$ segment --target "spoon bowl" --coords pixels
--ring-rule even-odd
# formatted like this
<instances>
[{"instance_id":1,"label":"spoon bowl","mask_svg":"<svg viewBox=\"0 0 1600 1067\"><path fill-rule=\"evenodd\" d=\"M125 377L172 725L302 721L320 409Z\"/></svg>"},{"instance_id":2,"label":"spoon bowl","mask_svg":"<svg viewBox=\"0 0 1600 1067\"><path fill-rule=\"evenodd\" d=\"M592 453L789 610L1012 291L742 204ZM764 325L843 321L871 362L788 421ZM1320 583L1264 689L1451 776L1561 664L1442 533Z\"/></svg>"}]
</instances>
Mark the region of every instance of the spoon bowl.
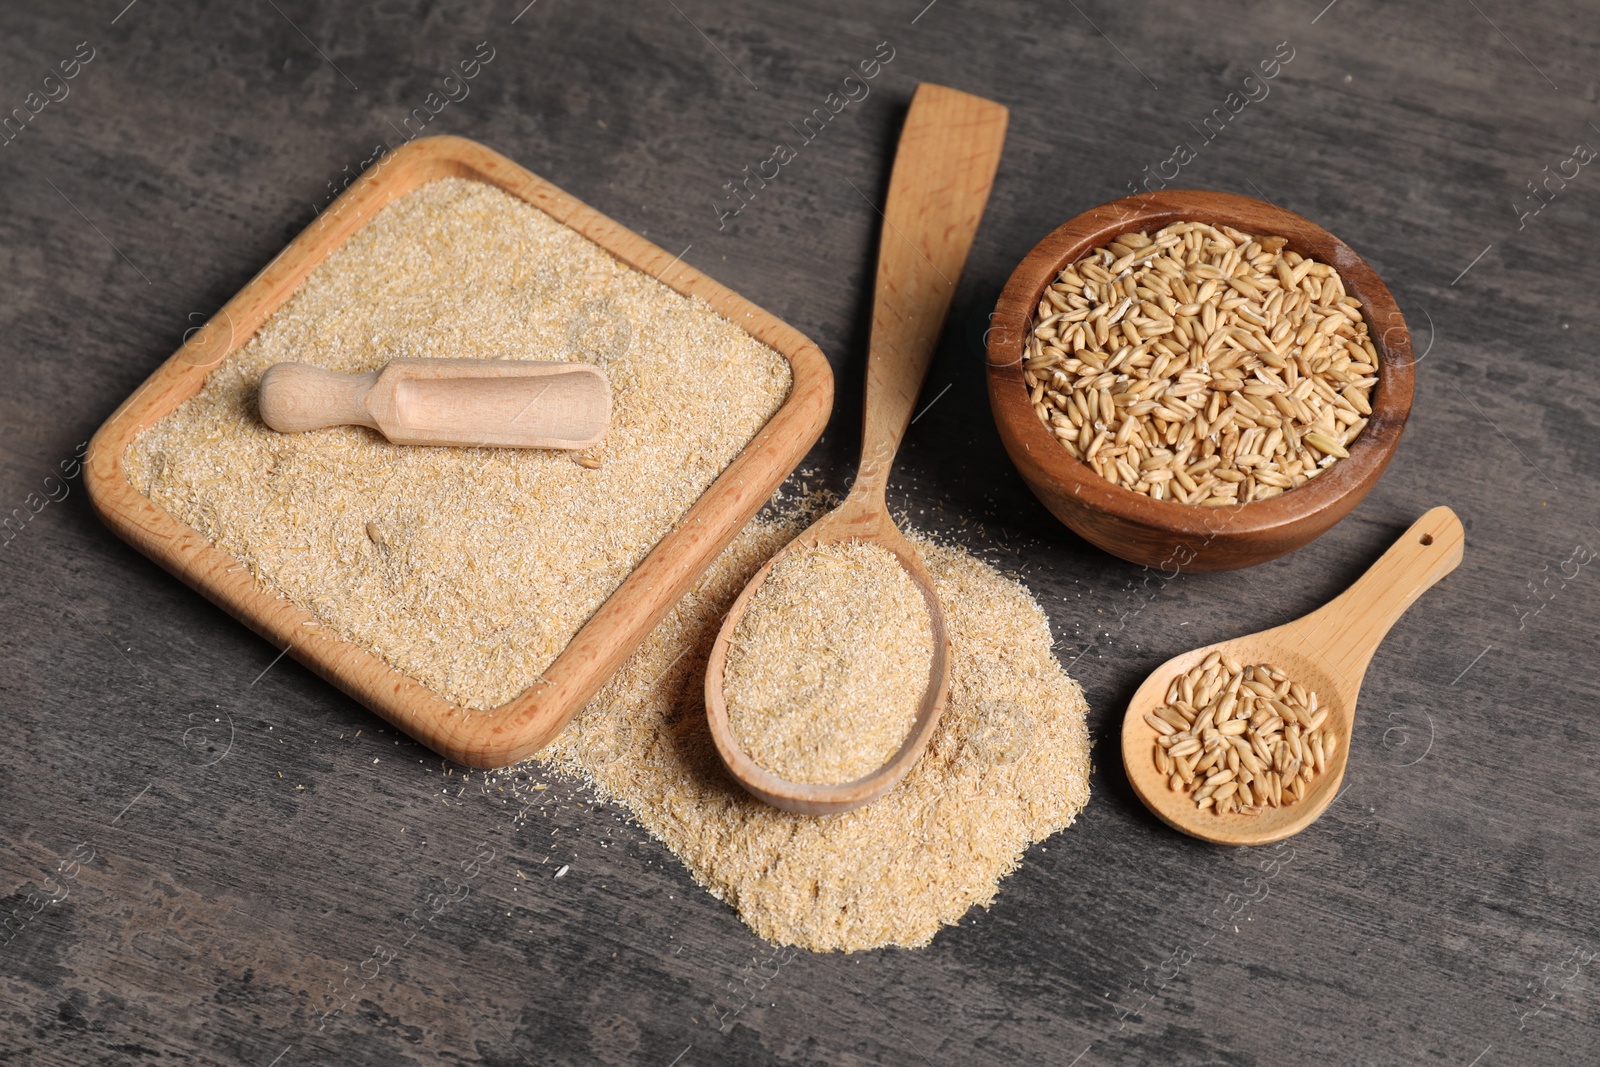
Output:
<instances>
[{"instance_id":1,"label":"spoon bowl","mask_svg":"<svg viewBox=\"0 0 1600 1067\"><path fill-rule=\"evenodd\" d=\"M1167 661L1150 676L1132 698L1123 726L1123 755L1125 768L1138 796L1163 823L1182 832L1219 844L1267 844L1295 835L1319 817L1336 796L1346 768L1360 678L1352 683L1329 667L1313 652L1302 651L1298 637L1278 633L1282 627L1192 650ZM1258 814L1217 814L1198 808L1185 791L1172 791L1153 761L1157 735L1142 716L1165 703L1169 684L1205 660L1212 651L1219 651L1243 664L1271 664L1317 695L1329 713L1322 732L1338 739L1338 745L1323 772L1312 781L1304 799L1282 807L1266 807Z\"/></svg>"},{"instance_id":2,"label":"spoon bowl","mask_svg":"<svg viewBox=\"0 0 1600 1067\"><path fill-rule=\"evenodd\" d=\"M1359 693L1368 664L1388 630L1420 595L1454 569L1464 556L1464 531L1457 516L1446 506L1426 512L1355 584L1325 606L1291 623L1180 654L1158 667L1133 695L1122 728L1123 764L1136 794L1159 819L1176 830L1214 843L1234 845L1266 844L1289 837L1313 823L1335 799L1346 768ZM1143 717L1164 704L1170 683L1204 661L1215 650L1243 665L1271 664L1320 697L1320 706L1329 711L1321 731L1338 741L1335 751L1300 801L1254 814L1236 813L1221 815L1197 807L1184 791L1172 790L1153 760L1158 734Z\"/></svg>"},{"instance_id":3,"label":"spoon bowl","mask_svg":"<svg viewBox=\"0 0 1600 1067\"><path fill-rule=\"evenodd\" d=\"M724 766L752 795L783 809L813 815L840 813L867 803L896 785L916 762L938 723L949 684L949 644L945 617L926 566L890 517L884 491L894 456L908 425L998 168L1008 115L1005 108L988 100L926 82L917 88L903 128L890 181L878 261L864 409L862 457L850 495L840 507L820 519L755 574L726 617L708 662L705 696L709 729ZM933 633L929 680L912 727L895 753L877 770L847 783L811 784L788 781L759 765L743 750L730 727L723 686L728 645L750 601L779 558L795 546L848 542L871 542L894 553L927 602Z\"/></svg>"},{"instance_id":4,"label":"spoon bowl","mask_svg":"<svg viewBox=\"0 0 1600 1067\"><path fill-rule=\"evenodd\" d=\"M725 765L749 792L771 805L802 814L830 814L861 806L888 791L903 778L919 757L937 725L945 703L949 680L949 642L946 619L931 577L917 550L896 526L886 511L873 506L869 498L850 496L843 505L821 517L774 556L751 579L729 611L711 651L706 670L706 707L713 740ZM762 767L743 750L732 731L723 690L728 646L751 600L778 561L794 549L852 542L873 543L893 553L923 596L929 614L933 638L928 683L911 728L896 752L882 767L856 780L836 785L792 782Z\"/></svg>"}]
</instances>

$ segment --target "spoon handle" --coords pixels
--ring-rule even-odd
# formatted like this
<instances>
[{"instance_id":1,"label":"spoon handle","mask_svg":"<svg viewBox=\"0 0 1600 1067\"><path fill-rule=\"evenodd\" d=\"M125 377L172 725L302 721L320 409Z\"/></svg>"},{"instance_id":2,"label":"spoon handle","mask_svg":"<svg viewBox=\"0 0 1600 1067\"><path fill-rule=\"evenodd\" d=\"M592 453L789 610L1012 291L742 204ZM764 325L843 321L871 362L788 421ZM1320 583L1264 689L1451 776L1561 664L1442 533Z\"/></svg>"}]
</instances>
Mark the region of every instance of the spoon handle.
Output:
<instances>
[{"instance_id":1,"label":"spoon handle","mask_svg":"<svg viewBox=\"0 0 1600 1067\"><path fill-rule=\"evenodd\" d=\"M1298 623L1300 630L1334 668L1358 683L1373 655L1393 624L1422 594L1457 567L1463 558L1465 534L1460 520L1449 507L1433 508L1418 519L1368 571L1342 594Z\"/></svg>"},{"instance_id":2,"label":"spoon handle","mask_svg":"<svg viewBox=\"0 0 1600 1067\"><path fill-rule=\"evenodd\" d=\"M379 376L379 371L357 374L340 373L294 362L273 364L264 372L259 385L259 414L271 429L283 433L312 431L343 425L360 425L375 429L379 426L365 403Z\"/></svg>"},{"instance_id":3,"label":"spoon handle","mask_svg":"<svg viewBox=\"0 0 1600 1067\"><path fill-rule=\"evenodd\" d=\"M862 457L853 493L882 496L895 452L908 425L990 191L1001 153L1008 116L1007 109L993 101L925 82L916 91L902 130L891 177L879 252L865 402Z\"/></svg>"}]
</instances>

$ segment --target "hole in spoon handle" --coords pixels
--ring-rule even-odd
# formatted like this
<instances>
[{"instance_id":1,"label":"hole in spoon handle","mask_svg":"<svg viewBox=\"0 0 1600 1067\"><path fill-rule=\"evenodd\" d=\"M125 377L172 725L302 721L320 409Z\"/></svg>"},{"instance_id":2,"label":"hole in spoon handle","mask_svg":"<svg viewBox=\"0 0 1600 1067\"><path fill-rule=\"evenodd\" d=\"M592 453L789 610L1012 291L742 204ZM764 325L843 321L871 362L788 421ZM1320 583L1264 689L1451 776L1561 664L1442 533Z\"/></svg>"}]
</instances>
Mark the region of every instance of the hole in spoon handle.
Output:
<instances>
[{"instance_id":1,"label":"hole in spoon handle","mask_svg":"<svg viewBox=\"0 0 1600 1067\"><path fill-rule=\"evenodd\" d=\"M1307 619L1309 635L1322 651L1358 677L1391 627L1422 594L1457 567L1463 558L1465 533L1460 520L1450 508L1440 506L1425 513L1350 588Z\"/></svg>"}]
</instances>

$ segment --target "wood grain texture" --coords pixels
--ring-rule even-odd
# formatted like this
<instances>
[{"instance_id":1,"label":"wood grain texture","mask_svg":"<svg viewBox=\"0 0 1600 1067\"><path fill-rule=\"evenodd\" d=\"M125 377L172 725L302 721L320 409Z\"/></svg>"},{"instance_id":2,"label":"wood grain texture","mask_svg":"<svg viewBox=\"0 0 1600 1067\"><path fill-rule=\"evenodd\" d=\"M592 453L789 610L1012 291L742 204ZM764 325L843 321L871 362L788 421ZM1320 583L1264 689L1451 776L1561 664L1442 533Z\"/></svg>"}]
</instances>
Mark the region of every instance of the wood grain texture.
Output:
<instances>
[{"instance_id":1,"label":"wood grain texture","mask_svg":"<svg viewBox=\"0 0 1600 1067\"><path fill-rule=\"evenodd\" d=\"M722 687L728 647L752 597L769 575L778 556L760 568L730 608L708 658L704 689L708 728L725 767L743 787L767 803L802 814L828 817L863 806L892 789L913 767L936 730L948 695L950 642L946 616L925 563L891 516L885 497L888 475L918 398L990 192L1004 142L1007 110L992 102L928 82L917 87L898 142L885 211L873 301L873 321L865 389L861 460L848 497L782 550L855 541L876 544L894 554L923 595L933 632L928 680L914 720L903 742L880 768L848 783L792 783L748 757L731 729ZM871 613L875 607L867 601L857 609Z\"/></svg>"},{"instance_id":2,"label":"wood grain texture","mask_svg":"<svg viewBox=\"0 0 1600 1067\"><path fill-rule=\"evenodd\" d=\"M884 211L873 297L873 315L863 416L862 455L856 478L862 492L883 493L894 457L913 414L1000 163L1008 117L1007 109L991 101L937 84L925 83L916 88L896 149Z\"/></svg>"},{"instance_id":3,"label":"wood grain texture","mask_svg":"<svg viewBox=\"0 0 1600 1067\"><path fill-rule=\"evenodd\" d=\"M0 100L14 109L84 40L97 54L0 152L0 519L0 697L0 918L0 1029L0 1062L18 1064L435 1065L1184 1065L1310 1064L1583 1067L1600 1062L1600 878L1596 618L1600 311L1600 171L1561 165L1595 134L1600 26L1581 2L1441 4L1200 4L874 3L537 5L382 3L134 4L65 0L0 14ZM1018 574L1048 613L1061 662L1085 686L1095 744L1091 802L1074 827L1028 852L995 901L922 949L833 957L773 953L618 811L534 770L489 780L438 760L184 586L99 524L82 493L80 443L308 222L382 144L400 147L407 119L483 41L495 55L423 128L488 143L816 339L843 383L864 377L879 214L888 182L891 146L917 83L934 80L1009 107L1005 158L888 490L895 513ZM1129 565L1076 537L1039 503L1008 459L987 406L982 337L1006 278L1045 234L1163 168L1180 139L1197 151L1172 184L1263 198L1316 221L1361 252L1397 297L1418 356L1412 416L1388 470L1349 517L1302 549L1249 569L1211 574ZM1470 544L1463 564L1395 624L1367 669L1341 794L1314 825L1279 847L1221 849L1170 831L1133 796L1119 762L1122 713L1142 679L1179 652L1298 618L1338 595L1435 503L1460 515ZM859 455L860 390L841 388L834 422L807 460L810 484L842 488ZM763 188L756 176L780 139L797 153ZM812 140L791 128L819 107L829 118ZM1278 76L1243 85L1287 41Z\"/></svg>"},{"instance_id":4,"label":"wood grain texture","mask_svg":"<svg viewBox=\"0 0 1600 1067\"><path fill-rule=\"evenodd\" d=\"M1227 570L1256 565L1304 546L1346 516L1373 487L1396 451L1413 400L1415 357L1406 323L1388 288L1369 265L1342 240L1308 219L1254 198L1201 190L1160 190L1120 199L1091 209L1062 224L1038 244L1016 268L997 302L987 334L986 370L991 409L1009 455L1037 497L1073 531L1104 550L1140 565L1160 568L1175 565L1194 571ZM1336 268L1349 294L1358 299L1378 356L1379 380L1372 395L1370 420L1350 446L1349 455L1306 484L1266 500L1216 508L1156 499L1112 483L1065 451L1033 411L1023 376L1023 354L1043 293L1063 269L1125 232L1152 232L1176 221L1204 221L1258 235L1287 237L1289 249Z\"/></svg>"},{"instance_id":5,"label":"wood grain texture","mask_svg":"<svg viewBox=\"0 0 1600 1067\"><path fill-rule=\"evenodd\" d=\"M298 660L446 758L475 767L500 767L523 760L544 747L605 682L799 462L823 430L831 403L831 374L819 350L796 331L660 249L482 145L457 137L434 137L408 143L375 165L116 410L92 440L84 478L91 501L106 524L169 570ZM201 390L210 369L244 344L310 273L380 209L428 181L448 176L484 181L532 204L591 240L621 261L706 304L788 359L792 375L791 393L753 439L582 627L536 682L506 704L482 711L459 707L355 643L338 638L307 609L256 578L247 567L134 488L123 469L124 454L137 435ZM418 361L393 361L370 383L359 381L365 407L376 394L375 424L400 427L403 421L384 394L385 379L405 373L412 380L439 375L441 367L417 368ZM344 409L355 408L354 397L346 395Z\"/></svg>"}]
</instances>

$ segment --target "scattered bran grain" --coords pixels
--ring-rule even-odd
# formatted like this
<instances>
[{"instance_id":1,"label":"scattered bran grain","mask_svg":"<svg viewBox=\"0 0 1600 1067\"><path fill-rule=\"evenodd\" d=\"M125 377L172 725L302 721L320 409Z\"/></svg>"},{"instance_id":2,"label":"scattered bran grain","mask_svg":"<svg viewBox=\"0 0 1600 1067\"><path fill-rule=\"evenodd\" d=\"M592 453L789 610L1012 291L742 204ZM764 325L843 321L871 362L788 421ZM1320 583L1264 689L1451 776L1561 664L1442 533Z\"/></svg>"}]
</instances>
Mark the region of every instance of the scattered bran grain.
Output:
<instances>
[{"instance_id":1,"label":"scattered bran grain","mask_svg":"<svg viewBox=\"0 0 1600 1067\"><path fill-rule=\"evenodd\" d=\"M814 546L797 546L782 555L750 601L730 641L723 684L733 738L756 763L792 782L829 784L853 781L879 769L893 756L912 727L928 684L932 653L931 619L923 594L892 552L876 544L855 541Z\"/></svg>"},{"instance_id":2,"label":"scattered bran grain","mask_svg":"<svg viewBox=\"0 0 1600 1067\"><path fill-rule=\"evenodd\" d=\"M203 391L133 442L126 461L134 484L336 630L447 697L477 708L502 703L532 683L586 619L778 407L790 388L787 361L704 307L633 271L535 209L480 183L447 178L396 201L332 255L250 342L213 371ZM750 524L542 757L622 804L763 938L819 951L924 945L976 904L987 906L1029 845L1071 824L1088 800L1089 745L1082 692L1053 659L1047 619L1025 589L964 552L915 538L945 603L952 647L948 706L923 758L896 789L865 808L824 820L785 813L751 798L726 776L708 734L702 697L705 660L727 608L759 566L806 524L794 519ZM253 395L262 370L287 359L347 372L369 370L399 356L580 359L605 366L615 391L612 429L605 444L582 453L394 447L359 427L277 436L258 422Z\"/></svg>"},{"instance_id":3,"label":"scattered bran grain","mask_svg":"<svg viewBox=\"0 0 1600 1067\"><path fill-rule=\"evenodd\" d=\"M539 758L587 780L603 797L620 803L683 861L696 881L725 901L764 939L818 951L922 946L974 906L992 903L1001 878L1017 868L1026 847L1070 825L1088 801L1089 743L1082 690L1055 662L1047 619L1025 588L968 554L913 535L945 608L952 645L949 702L925 753L900 785L870 805L837 816L819 818L783 812L750 797L725 773L710 739L703 699L704 664L728 608L754 572L806 524L794 518L748 525L613 678Z\"/></svg>"},{"instance_id":4,"label":"scattered bran grain","mask_svg":"<svg viewBox=\"0 0 1600 1067\"><path fill-rule=\"evenodd\" d=\"M579 629L781 405L791 386L787 360L711 310L621 263L584 237L522 201L480 181L446 179L427 184L388 206L332 254L250 340L211 373L202 391L136 439L126 458L132 484L334 630L450 700L475 709L497 706L534 684ZM403 447L357 426L279 435L260 423L254 398L260 375L272 363L293 360L343 372L369 371L399 357L557 359L604 365L615 397L607 440L581 453L535 450Z\"/></svg>"}]
</instances>

